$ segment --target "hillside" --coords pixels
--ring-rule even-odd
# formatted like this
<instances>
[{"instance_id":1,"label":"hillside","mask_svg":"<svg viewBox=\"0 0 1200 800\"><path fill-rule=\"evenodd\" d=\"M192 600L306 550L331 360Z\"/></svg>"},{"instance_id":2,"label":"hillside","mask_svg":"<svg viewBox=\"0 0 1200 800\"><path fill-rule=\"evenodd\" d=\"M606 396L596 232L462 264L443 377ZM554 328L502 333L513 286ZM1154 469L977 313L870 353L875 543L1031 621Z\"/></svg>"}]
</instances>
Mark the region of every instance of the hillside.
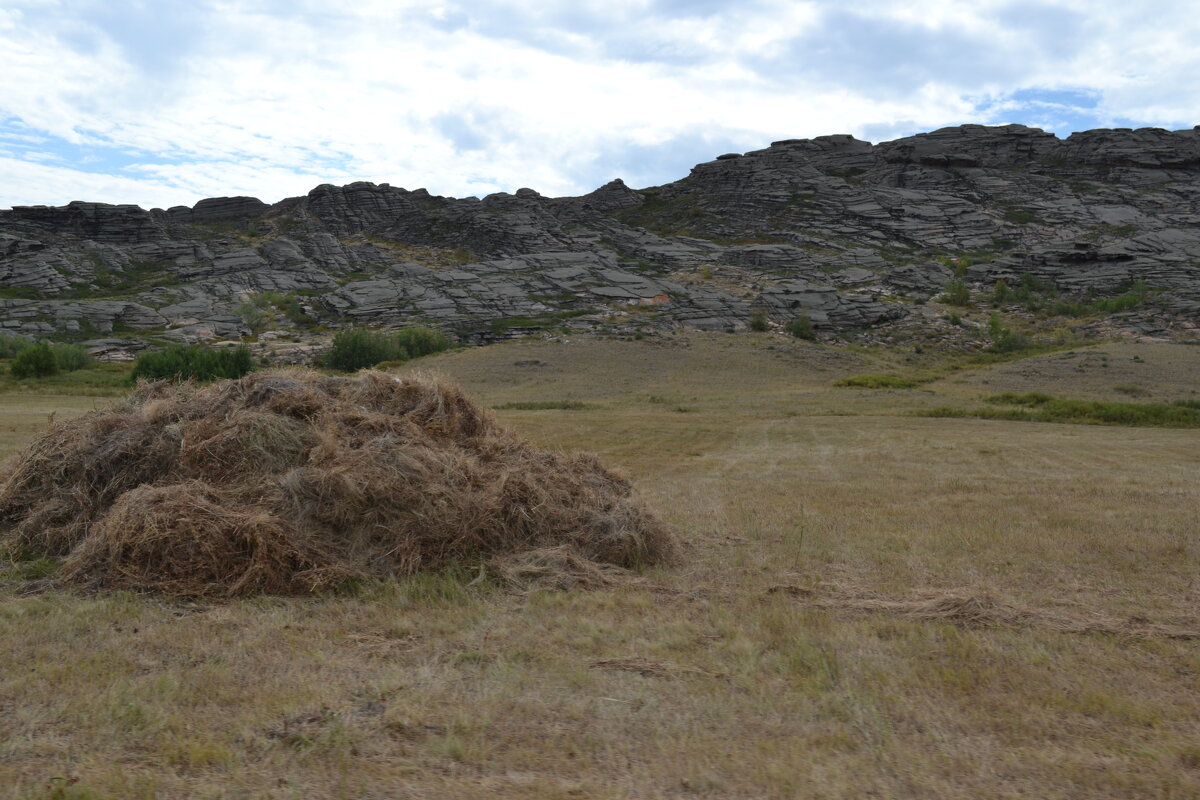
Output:
<instances>
[{"instance_id":1,"label":"hillside","mask_svg":"<svg viewBox=\"0 0 1200 800\"><path fill-rule=\"evenodd\" d=\"M226 339L258 334L260 341L316 342L330 329L350 323L434 325L469 341L490 341L546 328L636 334L677 327L743 330L757 308L781 326L804 314L824 339L915 343L966 349L987 344L986 316L995 310L1032 332L1068 329L1082 339L1120 334L1195 339L1200 321L1200 130L1093 130L1061 139L1035 128L967 125L874 145L843 135L777 142L763 150L718 156L675 183L635 191L617 179L583 197L547 198L532 190L456 199L379 184L324 185L272 205L247 197L215 198L166 210L83 202L0 210L0 326L11 334L68 336L114 353L136 349L148 341ZM962 315L936 301L950 284L982 309Z\"/></svg>"}]
</instances>

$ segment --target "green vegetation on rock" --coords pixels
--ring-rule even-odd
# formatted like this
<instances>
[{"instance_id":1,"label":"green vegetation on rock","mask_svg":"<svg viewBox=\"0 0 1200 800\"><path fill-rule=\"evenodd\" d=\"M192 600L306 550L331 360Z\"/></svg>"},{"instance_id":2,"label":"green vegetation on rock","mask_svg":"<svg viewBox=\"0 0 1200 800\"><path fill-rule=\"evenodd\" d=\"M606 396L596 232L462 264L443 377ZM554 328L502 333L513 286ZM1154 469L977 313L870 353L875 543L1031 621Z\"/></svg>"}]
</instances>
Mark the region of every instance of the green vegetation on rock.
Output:
<instances>
[{"instance_id":1,"label":"green vegetation on rock","mask_svg":"<svg viewBox=\"0 0 1200 800\"><path fill-rule=\"evenodd\" d=\"M993 306L1018 305L1029 311L1054 316L1082 317L1122 312L1138 307L1156 294L1144 281L1138 280L1130 282L1121 287L1119 295L1104 298L1088 297L1077 299L1062 296L1054 283L1025 273L1017 285L1011 287L1003 280L997 281L989 298Z\"/></svg>"},{"instance_id":2,"label":"green vegetation on rock","mask_svg":"<svg viewBox=\"0 0 1200 800\"><path fill-rule=\"evenodd\" d=\"M806 313L802 312L787 324L787 331L797 338L811 341L815 341L817 337L815 329L810 317Z\"/></svg>"}]
</instances>

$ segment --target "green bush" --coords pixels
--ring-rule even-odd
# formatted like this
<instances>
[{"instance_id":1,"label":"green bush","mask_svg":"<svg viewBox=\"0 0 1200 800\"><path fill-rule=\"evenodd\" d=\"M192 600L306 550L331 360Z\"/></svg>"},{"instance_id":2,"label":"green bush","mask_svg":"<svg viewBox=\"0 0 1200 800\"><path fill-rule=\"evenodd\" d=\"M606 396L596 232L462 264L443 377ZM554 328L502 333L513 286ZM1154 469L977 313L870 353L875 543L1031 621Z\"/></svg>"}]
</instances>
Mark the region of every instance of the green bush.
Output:
<instances>
[{"instance_id":1,"label":"green bush","mask_svg":"<svg viewBox=\"0 0 1200 800\"><path fill-rule=\"evenodd\" d=\"M143 354L136 360L129 382L135 382L139 379L150 380L172 380L176 381L192 379L203 381L240 378L255 369L249 349L242 345L235 348L218 349L193 345L189 346L175 345L162 350Z\"/></svg>"},{"instance_id":2,"label":"green bush","mask_svg":"<svg viewBox=\"0 0 1200 800\"><path fill-rule=\"evenodd\" d=\"M323 359L323 366L339 371L350 372L372 367L384 362L400 362L450 348L450 341L443 333L427 328L415 326L405 328L393 333L380 332L362 328L349 328L341 331L335 335L330 349Z\"/></svg>"},{"instance_id":3,"label":"green bush","mask_svg":"<svg viewBox=\"0 0 1200 800\"><path fill-rule=\"evenodd\" d=\"M952 279L945 285L942 297L943 302L952 305L965 307L971 304L970 290L964 280L958 279Z\"/></svg>"},{"instance_id":4,"label":"green bush","mask_svg":"<svg viewBox=\"0 0 1200 800\"><path fill-rule=\"evenodd\" d=\"M70 372L85 368L92 364L92 358L82 345L58 343L51 346L58 369L64 372Z\"/></svg>"},{"instance_id":5,"label":"green bush","mask_svg":"<svg viewBox=\"0 0 1200 800\"><path fill-rule=\"evenodd\" d=\"M997 314L990 314L988 327L990 336L992 340L991 351L999 353L1009 353L1027 349L1030 345L1027 336L1003 326Z\"/></svg>"},{"instance_id":6,"label":"green bush","mask_svg":"<svg viewBox=\"0 0 1200 800\"><path fill-rule=\"evenodd\" d=\"M416 358L445 350L451 346L450 340L441 332L423 326L409 326L401 329L394 334L394 338L397 343L404 347L409 358Z\"/></svg>"},{"instance_id":7,"label":"green bush","mask_svg":"<svg viewBox=\"0 0 1200 800\"><path fill-rule=\"evenodd\" d=\"M295 294L269 290L255 294L237 306L236 311L246 325L256 332L274 328L280 312L289 321L296 325L307 326L313 324L313 319L304 312Z\"/></svg>"},{"instance_id":8,"label":"green bush","mask_svg":"<svg viewBox=\"0 0 1200 800\"><path fill-rule=\"evenodd\" d=\"M31 377L44 377L56 374L59 370L54 352L49 344L43 343L32 345L20 351L13 360L10 369L12 376L18 379L23 379Z\"/></svg>"},{"instance_id":9,"label":"green bush","mask_svg":"<svg viewBox=\"0 0 1200 800\"><path fill-rule=\"evenodd\" d=\"M391 343L386 335L361 328L349 328L336 333L331 347L324 360L324 365L331 369L348 372L370 367L385 361L403 361L407 359L407 350Z\"/></svg>"},{"instance_id":10,"label":"green bush","mask_svg":"<svg viewBox=\"0 0 1200 800\"><path fill-rule=\"evenodd\" d=\"M749 327L753 330L759 332L764 332L769 330L769 318L764 309L756 309L752 311L749 322Z\"/></svg>"},{"instance_id":11,"label":"green bush","mask_svg":"<svg viewBox=\"0 0 1200 800\"><path fill-rule=\"evenodd\" d=\"M34 344L23 339L0 335L0 357L13 357L12 375L20 380L29 377L43 377L63 372L70 372L85 368L91 364L92 360L86 350L81 345L40 343Z\"/></svg>"},{"instance_id":12,"label":"green bush","mask_svg":"<svg viewBox=\"0 0 1200 800\"><path fill-rule=\"evenodd\" d=\"M1054 282L1025 273L1016 286L1010 288L1004 280L998 280L989 300L995 305L1018 304L1030 311L1055 316L1083 317L1092 315L1117 313L1139 306L1154 296L1155 292L1144 281L1138 280L1125 284L1117 296L1106 298L1098 298L1088 295L1081 297L1062 297Z\"/></svg>"},{"instance_id":13,"label":"green bush","mask_svg":"<svg viewBox=\"0 0 1200 800\"><path fill-rule=\"evenodd\" d=\"M249 299L239 304L236 309L237 315L255 334L273 326L274 316L270 309L261 307Z\"/></svg>"},{"instance_id":14,"label":"green bush","mask_svg":"<svg viewBox=\"0 0 1200 800\"><path fill-rule=\"evenodd\" d=\"M1004 213L1004 219L1009 222L1020 225L1025 225L1040 221L1039 217L1033 209L1025 207L1017 207L1013 206L1006 209Z\"/></svg>"},{"instance_id":15,"label":"green bush","mask_svg":"<svg viewBox=\"0 0 1200 800\"><path fill-rule=\"evenodd\" d=\"M805 313L801 312L798 316L788 323L787 330L794 336L798 338L813 341L817 338L816 332L810 317Z\"/></svg>"},{"instance_id":16,"label":"green bush","mask_svg":"<svg viewBox=\"0 0 1200 800\"><path fill-rule=\"evenodd\" d=\"M298 300L294 295L288 295L284 304L280 307L286 318L294 324L303 326L313 324L314 320L309 315L305 313Z\"/></svg>"},{"instance_id":17,"label":"green bush","mask_svg":"<svg viewBox=\"0 0 1200 800\"><path fill-rule=\"evenodd\" d=\"M993 304L998 306L1010 301L1013 297L1014 293L1003 279L996 281L990 300Z\"/></svg>"},{"instance_id":18,"label":"green bush","mask_svg":"<svg viewBox=\"0 0 1200 800\"><path fill-rule=\"evenodd\" d=\"M21 351L31 346L31 342L21 337L4 334L0 334L0 358L13 358L18 355Z\"/></svg>"}]
</instances>

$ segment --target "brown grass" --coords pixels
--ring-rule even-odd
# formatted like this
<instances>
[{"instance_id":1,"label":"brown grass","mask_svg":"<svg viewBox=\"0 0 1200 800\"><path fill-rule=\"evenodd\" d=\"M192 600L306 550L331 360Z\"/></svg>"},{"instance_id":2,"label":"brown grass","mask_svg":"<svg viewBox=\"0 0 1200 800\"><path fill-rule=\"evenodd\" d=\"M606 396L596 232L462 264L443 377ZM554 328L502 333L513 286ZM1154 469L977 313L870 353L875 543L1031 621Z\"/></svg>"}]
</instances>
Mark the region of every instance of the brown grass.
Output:
<instances>
[{"instance_id":1,"label":"brown grass","mask_svg":"<svg viewBox=\"0 0 1200 800\"><path fill-rule=\"evenodd\" d=\"M62 578L71 583L189 595L318 592L349 581L403 575L493 559L500 574L528 583L537 571L560 582L597 583L604 571L592 562L629 568L666 560L673 550L671 535L633 495L631 485L591 456L555 454L527 446L446 380L424 376L396 379L378 372L342 379L294 371L261 373L206 388L160 384L142 388L122 406L54 426L13 463L0 490L0 526L11 549L28 554L66 557Z\"/></svg>"},{"instance_id":2,"label":"brown grass","mask_svg":"<svg viewBox=\"0 0 1200 800\"><path fill-rule=\"evenodd\" d=\"M1200 629L1200 540L1196 535L1200 431L917 418L906 412L1001 391L996 367L904 391L853 392L830 385L843 375L902 371L911 353L857 354L765 335L689 335L674 342L525 341L440 355L432 361L487 406L514 401L580 399L584 410L496 412L531 442L551 450L587 448L627 473L664 522L687 533L680 563L583 591L502 591L472 568L364 583L345 595L179 600L126 592L25 591L42 583L0 563L0 795L5 800L167 798L465 798L654 800L825 798L1110 800L1200 797L1200 642L1183 638L1060 628L1055 621ZM24 446L46 427L47 406L0 405L27 425L8 442ZM1068 398L1075 367L1067 360L1051 391ZM1163 384L1155 400L1185 399Z\"/></svg>"},{"instance_id":3,"label":"brown grass","mask_svg":"<svg viewBox=\"0 0 1200 800\"><path fill-rule=\"evenodd\" d=\"M1050 613L1039 609L1000 600L988 594L975 594L960 592L938 592L911 599L895 599L860 591L819 591L795 585L777 585L769 588L767 594L782 594L799 599L810 608L834 611L854 611L892 615L923 621L945 621L970 627L1037 627L1062 633L1085 634L1101 634L1139 638L1162 638L1188 641L1200 639L1200 628L1155 623L1137 614L1122 619L1081 611L1072 615Z\"/></svg>"}]
</instances>

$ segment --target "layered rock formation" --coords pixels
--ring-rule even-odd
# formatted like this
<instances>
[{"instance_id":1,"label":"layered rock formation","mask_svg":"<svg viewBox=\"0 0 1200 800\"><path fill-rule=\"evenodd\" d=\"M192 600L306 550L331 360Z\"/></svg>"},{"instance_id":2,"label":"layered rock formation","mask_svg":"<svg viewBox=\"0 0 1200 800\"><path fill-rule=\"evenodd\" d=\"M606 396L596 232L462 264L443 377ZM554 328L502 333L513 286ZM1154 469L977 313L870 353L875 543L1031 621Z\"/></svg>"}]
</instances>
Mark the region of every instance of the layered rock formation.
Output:
<instances>
[{"instance_id":1,"label":"layered rock formation","mask_svg":"<svg viewBox=\"0 0 1200 800\"><path fill-rule=\"evenodd\" d=\"M481 340L547 327L641 329L658 327L743 328L756 308L781 324L803 314L829 336L916 322L937 326L939 317L926 303L957 275L979 294L1024 281L1078 302L1119 294L1138 281L1151 289L1147 301L1114 317L1126 330L1191 336L1200 322L1200 130L1096 130L1061 139L1040 130L1015 126L960 126L876 145L841 135L777 142L760 151L719 156L673 184L634 191L618 179L581 198L547 198L530 189L463 200L368 183L316 187L308 195L267 205L252 197L216 198L166 210L76 202L60 208L20 207L0 212L0 328L24 335L142 333L188 340L245 336L253 324L244 304L267 291L289 297L290 311L277 325L302 333L310 323L431 324Z\"/></svg>"}]
</instances>

